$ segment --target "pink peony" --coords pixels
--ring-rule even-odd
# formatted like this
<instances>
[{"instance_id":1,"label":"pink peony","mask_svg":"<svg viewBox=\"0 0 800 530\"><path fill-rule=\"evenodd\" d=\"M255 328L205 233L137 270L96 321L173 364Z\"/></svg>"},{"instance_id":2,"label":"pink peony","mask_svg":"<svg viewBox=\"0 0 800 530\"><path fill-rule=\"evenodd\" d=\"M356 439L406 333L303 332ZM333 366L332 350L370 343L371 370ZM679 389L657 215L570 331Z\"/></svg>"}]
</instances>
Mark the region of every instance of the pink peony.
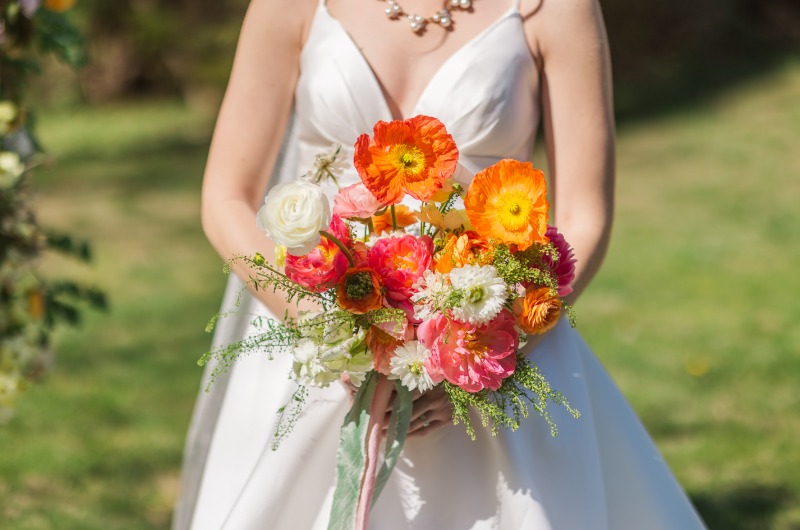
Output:
<instances>
[{"instance_id":1,"label":"pink peony","mask_svg":"<svg viewBox=\"0 0 800 530\"><path fill-rule=\"evenodd\" d=\"M515 327L514 315L504 309L494 320L482 326L458 322L441 315L420 324L417 332L418 340L432 352L426 363L426 369L434 382L439 383L444 379L469 392L478 392L484 389L497 390L505 379L514 373L517 361L516 352L519 345L519 337Z\"/></svg>"},{"instance_id":2,"label":"pink peony","mask_svg":"<svg viewBox=\"0 0 800 530\"><path fill-rule=\"evenodd\" d=\"M40 7L41 3L41 0L20 0L20 8L24 16L29 19L32 19Z\"/></svg>"},{"instance_id":3,"label":"pink peony","mask_svg":"<svg viewBox=\"0 0 800 530\"><path fill-rule=\"evenodd\" d=\"M558 260L554 263L549 256L545 255L544 259L558 278L558 292L559 296L564 297L572 292L572 283L575 278L575 266L576 260L574 257L573 250L562 234L558 232L556 228L549 225L545 235L558 252Z\"/></svg>"},{"instance_id":4,"label":"pink peony","mask_svg":"<svg viewBox=\"0 0 800 530\"><path fill-rule=\"evenodd\" d=\"M364 184L359 182L350 186L340 189L334 199L334 204L333 213L343 218L348 218L369 219L379 209L383 206L371 193Z\"/></svg>"},{"instance_id":5,"label":"pink peony","mask_svg":"<svg viewBox=\"0 0 800 530\"><path fill-rule=\"evenodd\" d=\"M379 274L383 280L386 298L390 304L396 307L407 306L411 310L410 297L414 294L413 285L431 265L433 245L432 239L428 236L417 237L410 235L395 237L380 238L369 251L368 258L369 266Z\"/></svg>"},{"instance_id":6,"label":"pink peony","mask_svg":"<svg viewBox=\"0 0 800 530\"><path fill-rule=\"evenodd\" d=\"M349 265L347 258L337 246L323 236L318 246L311 252L302 256L295 256L289 253L286 257L285 274L293 281L315 292L321 292L335 286L345 273ZM333 215L328 231L337 238L346 246L351 247L350 234L348 228L339 216Z\"/></svg>"}]
</instances>

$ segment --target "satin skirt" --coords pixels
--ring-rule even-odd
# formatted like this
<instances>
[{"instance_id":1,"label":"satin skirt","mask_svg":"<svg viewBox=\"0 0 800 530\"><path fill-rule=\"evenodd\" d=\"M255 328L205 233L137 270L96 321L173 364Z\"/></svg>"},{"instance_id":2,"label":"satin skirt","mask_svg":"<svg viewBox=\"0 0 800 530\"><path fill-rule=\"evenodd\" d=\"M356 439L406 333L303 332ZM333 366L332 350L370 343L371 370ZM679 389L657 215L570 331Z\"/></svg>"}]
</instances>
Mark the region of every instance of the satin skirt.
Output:
<instances>
[{"instance_id":1,"label":"satin skirt","mask_svg":"<svg viewBox=\"0 0 800 530\"><path fill-rule=\"evenodd\" d=\"M548 424L534 412L515 433L503 429L495 437L476 423L477 439L472 441L461 425L451 425L407 442L402 457L373 510L369 527L376 530L508 530L531 529L691 530L705 527L628 403L578 333L563 319L528 356L539 366L554 388L563 393L582 416L577 420L560 406L549 406L559 432L552 438ZM297 386L288 377L291 362L287 355L270 361L266 355L253 355L240 359L227 376L200 394L188 439L182 492L173 527L180 530L325 529L335 480L335 462L340 424L349 406L348 396L340 385L311 390L306 406L294 430L275 451L270 448L278 417L276 411L288 401ZM252 332L250 315L266 313L264 307L249 297L243 305L243 315L223 320L214 340L218 345L233 342ZM240 284L234 278L225 297L229 300L239 292Z\"/></svg>"}]
</instances>

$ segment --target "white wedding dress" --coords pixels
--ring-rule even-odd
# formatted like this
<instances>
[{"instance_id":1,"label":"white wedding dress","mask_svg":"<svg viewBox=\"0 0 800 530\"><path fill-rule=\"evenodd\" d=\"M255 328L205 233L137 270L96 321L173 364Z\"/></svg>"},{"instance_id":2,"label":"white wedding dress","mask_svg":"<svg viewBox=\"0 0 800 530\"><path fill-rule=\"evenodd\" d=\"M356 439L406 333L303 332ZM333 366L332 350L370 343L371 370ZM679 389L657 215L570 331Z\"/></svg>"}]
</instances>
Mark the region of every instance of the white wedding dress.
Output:
<instances>
[{"instance_id":1,"label":"white wedding dress","mask_svg":"<svg viewBox=\"0 0 800 530\"><path fill-rule=\"evenodd\" d=\"M583 414L576 420L560 407L550 406L560 434L553 438L545 421L533 414L516 432L502 431L494 438L481 428L474 442L459 424L407 442L400 462L373 510L369 527L378 530L544 529L569 530L695 530L704 526L629 405L575 330L563 320L530 355L553 385ZM297 427L276 452L269 449L279 408L288 401L296 385L288 378L289 356L268 360L266 355L252 355L238 361L227 377L199 396L188 439L181 497L173 523L178 530L325 529L332 496L339 428L350 403L341 385L313 391ZM520 15L515 6L448 59L429 82L413 112L438 117L457 141L462 165L475 172L503 158L530 159L538 117L538 73L526 43ZM355 43L322 3L317 10L302 54L301 73L296 90L294 116L273 182L293 179L307 170L315 154L327 151L335 142L349 147L378 120L391 120L391 114L377 79ZM253 332L251 317L267 310L247 295L238 315L220 321L214 345L234 342ZM222 307L229 310L242 285L232 278ZM358 178L350 174L347 184Z\"/></svg>"}]
</instances>

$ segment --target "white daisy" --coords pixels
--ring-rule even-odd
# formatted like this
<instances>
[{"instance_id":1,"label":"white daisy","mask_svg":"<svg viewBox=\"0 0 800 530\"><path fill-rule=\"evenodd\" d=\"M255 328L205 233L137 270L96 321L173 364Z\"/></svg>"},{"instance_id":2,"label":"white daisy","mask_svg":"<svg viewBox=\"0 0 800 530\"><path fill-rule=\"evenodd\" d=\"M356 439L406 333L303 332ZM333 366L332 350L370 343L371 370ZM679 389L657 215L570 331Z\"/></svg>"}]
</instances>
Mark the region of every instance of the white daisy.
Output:
<instances>
[{"instance_id":1,"label":"white daisy","mask_svg":"<svg viewBox=\"0 0 800 530\"><path fill-rule=\"evenodd\" d=\"M340 156L342 149L341 144L334 144L328 152L315 155L311 169L303 176L308 180L318 184L330 178L337 183L337 177L340 177L343 172L347 167L347 156Z\"/></svg>"},{"instance_id":2,"label":"white daisy","mask_svg":"<svg viewBox=\"0 0 800 530\"><path fill-rule=\"evenodd\" d=\"M463 296L459 305L452 308L453 317L457 320L471 324L480 325L490 322L500 313L508 296L508 288L493 266L466 265L452 270L449 275L453 288L462 292Z\"/></svg>"},{"instance_id":3,"label":"white daisy","mask_svg":"<svg viewBox=\"0 0 800 530\"><path fill-rule=\"evenodd\" d=\"M421 320L428 320L443 308L449 293L452 289L447 275L426 270L423 274L412 286L415 292L410 299L414 304L415 318Z\"/></svg>"},{"instance_id":4,"label":"white daisy","mask_svg":"<svg viewBox=\"0 0 800 530\"><path fill-rule=\"evenodd\" d=\"M390 378L400 380L402 384L410 390L418 389L422 392L432 389L434 385L424 365L425 361L430 356L430 351L426 348L418 341L409 341L395 349L394 354L390 361L391 370L391 374Z\"/></svg>"}]
</instances>

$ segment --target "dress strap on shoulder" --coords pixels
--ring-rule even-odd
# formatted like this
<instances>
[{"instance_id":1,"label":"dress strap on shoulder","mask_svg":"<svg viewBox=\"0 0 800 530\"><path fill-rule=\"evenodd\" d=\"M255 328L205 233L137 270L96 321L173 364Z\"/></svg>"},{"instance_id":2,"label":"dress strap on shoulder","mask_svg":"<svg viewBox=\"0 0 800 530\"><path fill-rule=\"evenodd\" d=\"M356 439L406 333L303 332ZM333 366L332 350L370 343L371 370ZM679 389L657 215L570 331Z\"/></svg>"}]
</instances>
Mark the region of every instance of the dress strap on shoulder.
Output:
<instances>
[{"instance_id":1,"label":"dress strap on shoulder","mask_svg":"<svg viewBox=\"0 0 800 530\"><path fill-rule=\"evenodd\" d=\"M513 11L518 12L520 12L521 2L521 0L512 0L512 7ZM323 1L325 0L320 0Z\"/></svg>"}]
</instances>

